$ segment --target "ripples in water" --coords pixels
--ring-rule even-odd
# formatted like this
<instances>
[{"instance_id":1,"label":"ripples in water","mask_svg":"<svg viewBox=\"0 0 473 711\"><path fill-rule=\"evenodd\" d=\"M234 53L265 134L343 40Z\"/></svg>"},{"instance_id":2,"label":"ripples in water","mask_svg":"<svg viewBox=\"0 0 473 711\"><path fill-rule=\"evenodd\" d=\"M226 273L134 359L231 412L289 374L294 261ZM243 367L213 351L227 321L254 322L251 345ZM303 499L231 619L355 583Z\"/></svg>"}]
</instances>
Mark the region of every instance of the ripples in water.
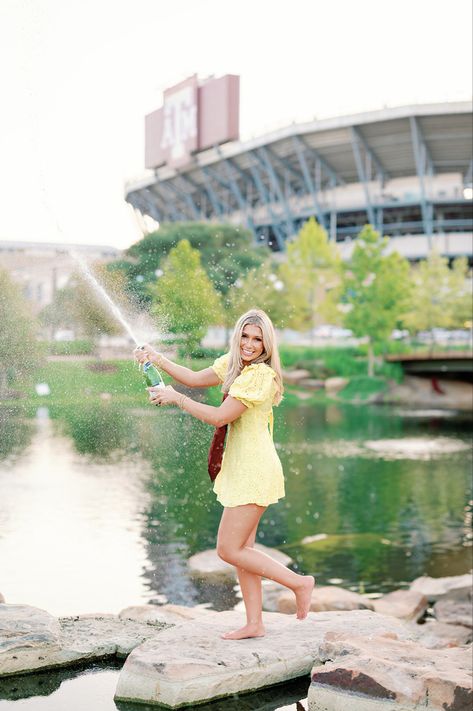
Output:
<instances>
[{"instance_id":1,"label":"ripples in water","mask_svg":"<svg viewBox=\"0 0 473 711\"><path fill-rule=\"evenodd\" d=\"M401 437L403 438L390 439L368 440L364 442L348 440L328 440L317 442L302 442L287 444L278 448L288 454L294 454L298 452L312 452L324 457L347 458L357 457L368 458L424 460L464 452L470 450L470 444L458 438L444 437Z\"/></svg>"}]
</instances>

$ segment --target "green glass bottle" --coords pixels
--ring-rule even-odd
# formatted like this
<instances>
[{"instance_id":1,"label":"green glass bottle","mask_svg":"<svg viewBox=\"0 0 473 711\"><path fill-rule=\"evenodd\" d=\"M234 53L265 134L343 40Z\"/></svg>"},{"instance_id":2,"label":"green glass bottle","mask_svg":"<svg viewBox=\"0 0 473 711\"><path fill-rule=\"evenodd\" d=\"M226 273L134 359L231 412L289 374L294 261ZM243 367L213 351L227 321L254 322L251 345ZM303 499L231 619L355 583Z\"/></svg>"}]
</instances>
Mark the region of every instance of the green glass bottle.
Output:
<instances>
[{"instance_id":1,"label":"green glass bottle","mask_svg":"<svg viewBox=\"0 0 473 711\"><path fill-rule=\"evenodd\" d=\"M150 361L146 361L142 367L143 376L146 383L147 387L152 387L156 386L164 388L165 384L161 375L159 371L154 364Z\"/></svg>"}]
</instances>

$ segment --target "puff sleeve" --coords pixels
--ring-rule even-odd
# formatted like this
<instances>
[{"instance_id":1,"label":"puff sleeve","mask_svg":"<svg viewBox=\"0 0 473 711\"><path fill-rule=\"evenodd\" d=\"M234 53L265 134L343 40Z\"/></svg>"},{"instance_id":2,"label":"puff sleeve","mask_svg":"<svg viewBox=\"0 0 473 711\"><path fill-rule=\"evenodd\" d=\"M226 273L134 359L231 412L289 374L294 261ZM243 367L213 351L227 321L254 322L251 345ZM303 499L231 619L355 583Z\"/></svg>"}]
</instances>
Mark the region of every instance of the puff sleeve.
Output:
<instances>
[{"instance_id":1,"label":"puff sleeve","mask_svg":"<svg viewBox=\"0 0 473 711\"><path fill-rule=\"evenodd\" d=\"M228 353L217 358L211 366L210 366L214 371L221 382L223 383L225 379L228 365L229 357Z\"/></svg>"},{"instance_id":2,"label":"puff sleeve","mask_svg":"<svg viewBox=\"0 0 473 711\"><path fill-rule=\"evenodd\" d=\"M241 401L246 407L251 408L261 404L271 396L273 392L273 382L276 374L270 367L263 363L246 366L241 373L234 381L230 387L228 394L233 397Z\"/></svg>"}]
</instances>

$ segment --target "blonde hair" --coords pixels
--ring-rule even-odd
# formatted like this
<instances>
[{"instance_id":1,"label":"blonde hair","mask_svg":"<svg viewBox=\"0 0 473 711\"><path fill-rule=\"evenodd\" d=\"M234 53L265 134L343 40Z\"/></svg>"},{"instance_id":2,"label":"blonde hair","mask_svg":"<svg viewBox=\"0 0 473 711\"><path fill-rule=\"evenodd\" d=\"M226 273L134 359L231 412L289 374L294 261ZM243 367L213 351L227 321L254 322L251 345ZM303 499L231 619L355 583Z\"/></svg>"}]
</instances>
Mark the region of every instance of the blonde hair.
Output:
<instances>
[{"instance_id":1,"label":"blonde hair","mask_svg":"<svg viewBox=\"0 0 473 711\"><path fill-rule=\"evenodd\" d=\"M282 399L283 393L282 373L274 326L266 313L259 309L252 309L241 315L236 324L230 342L229 360L226 377L222 386L223 392L228 392L231 385L237 376L242 372L243 366L240 349L243 330L248 325L255 325L261 329L263 340L263 353L251 363L264 363L271 367L276 373L275 381L276 389L273 400L273 404L278 405Z\"/></svg>"}]
</instances>

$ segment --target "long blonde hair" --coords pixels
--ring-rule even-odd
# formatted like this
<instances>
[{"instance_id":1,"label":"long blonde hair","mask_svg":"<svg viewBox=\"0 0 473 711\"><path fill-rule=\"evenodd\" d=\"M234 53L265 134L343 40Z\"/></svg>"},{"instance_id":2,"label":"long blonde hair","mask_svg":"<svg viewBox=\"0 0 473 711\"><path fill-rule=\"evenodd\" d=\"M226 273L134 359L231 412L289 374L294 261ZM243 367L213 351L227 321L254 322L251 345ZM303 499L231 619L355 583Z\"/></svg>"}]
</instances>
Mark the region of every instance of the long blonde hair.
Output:
<instances>
[{"instance_id":1,"label":"long blonde hair","mask_svg":"<svg viewBox=\"0 0 473 711\"><path fill-rule=\"evenodd\" d=\"M243 330L247 325L255 325L261 329L263 338L263 352L253 363L264 363L271 367L276 373L275 381L276 389L272 404L279 404L283 395L283 388L281 367L274 326L266 313L259 309L251 309L242 315L238 320L235 326L230 342L229 360L226 377L222 387L224 392L228 392L231 385L237 376L242 372L243 366L240 349Z\"/></svg>"}]
</instances>

